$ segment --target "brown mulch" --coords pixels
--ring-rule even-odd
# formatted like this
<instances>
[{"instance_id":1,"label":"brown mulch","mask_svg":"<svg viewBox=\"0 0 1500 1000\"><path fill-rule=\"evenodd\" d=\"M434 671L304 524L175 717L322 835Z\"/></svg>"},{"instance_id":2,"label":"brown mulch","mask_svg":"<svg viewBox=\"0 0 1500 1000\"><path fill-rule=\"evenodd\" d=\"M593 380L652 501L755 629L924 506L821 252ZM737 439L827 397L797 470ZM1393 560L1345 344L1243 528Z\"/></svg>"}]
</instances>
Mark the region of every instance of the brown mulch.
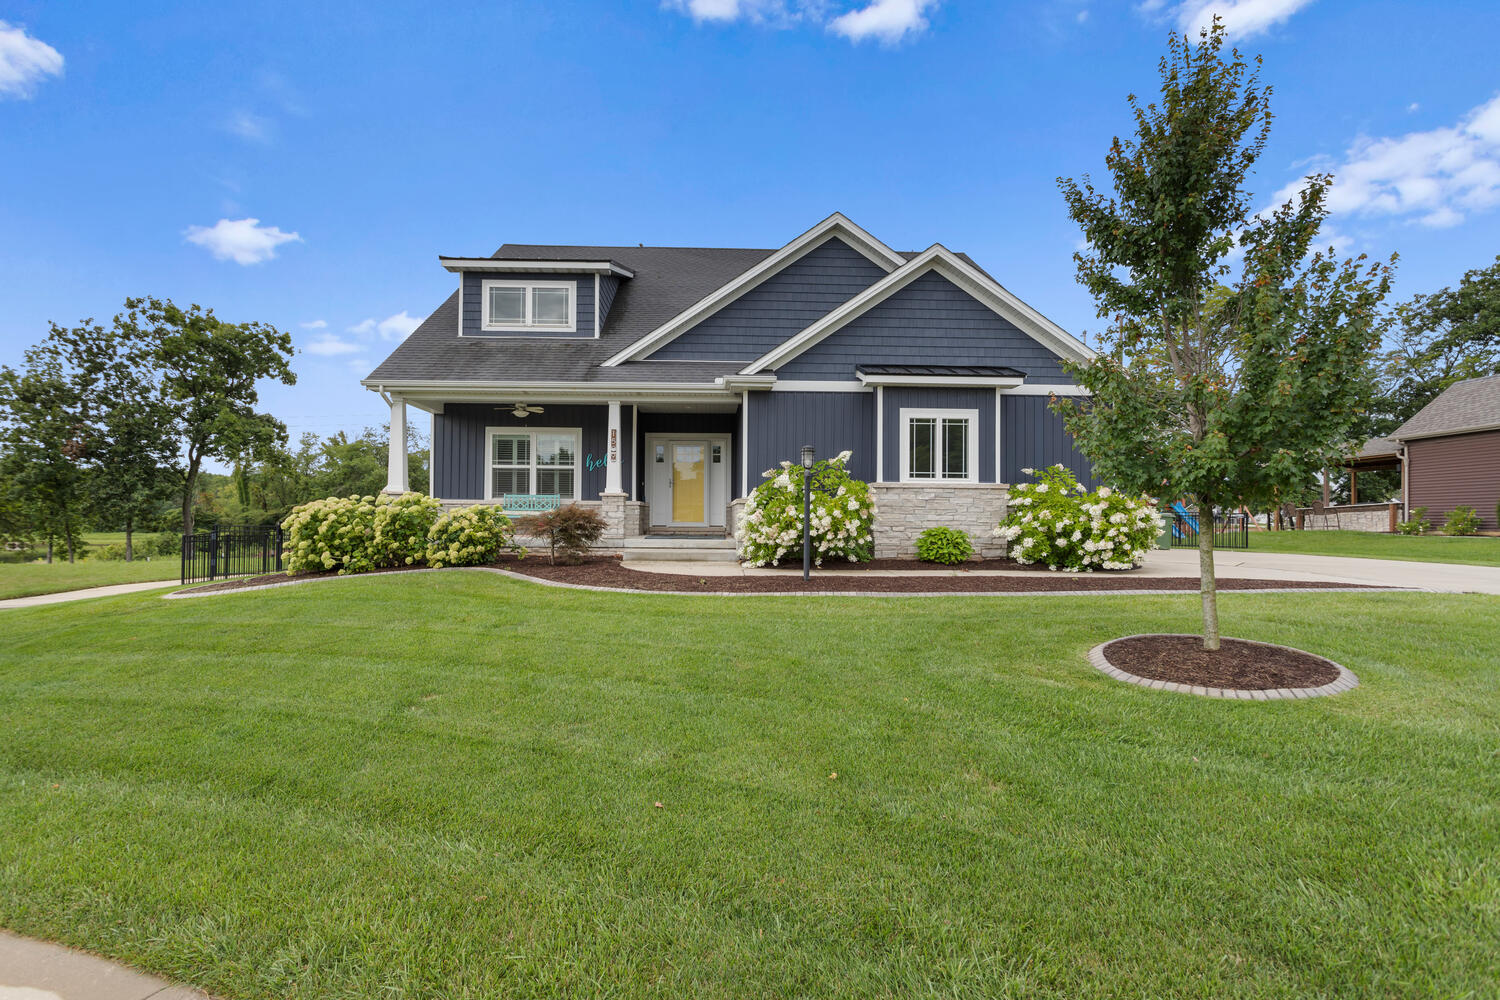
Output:
<instances>
[{"instance_id":1,"label":"brown mulch","mask_svg":"<svg viewBox=\"0 0 1500 1000\"><path fill-rule=\"evenodd\" d=\"M702 576L634 570L623 566L618 556L594 556L577 565L550 565L545 558L530 557L523 559L506 558L493 567L549 581L647 592L758 593L790 593L862 592L873 593L1014 593L1050 591L1095 591L1148 590L1197 592L1198 578L1143 578L1120 574L1067 574L1050 572L1020 576L943 575L901 576L832 575L814 570L811 581L803 583L800 574L743 576ZM1313 582L1234 579L1218 581L1219 590L1274 589L1326 589L1331 585ZM197 591L228 591L335 574L304 574L293 579L282 573L207 584ZM377 571L400 572L419 567Z\"/></svg>"},{"instance_id":2,"label":"brown mulch","mask_svg":"<svg viewBox=\"0 0 1500 1000\"><path fill-rule=\"evenodd\" d=\"M1142 678L1208 687L1247 690L1291 689L1317 687L1334 681L1339 675L1338 669L1329 661L1302 651L1224 638L1218 651L1204 651L1201 638L1194 636L1135 636L1110 642L1103 651L1108 662L1118 669Z\"/></svg>"},{"instance_id":3,"label":"brown mulch","mask_svg":"<svg viewBox=\"0 0 1500 1000\"><path fill-rule=\"evenodd\" d=\"M1035 563L1022 564L1006 558L972 559L956 565L947 565L923 561L913 558L882 558L860 563L850 563L846 561L825 561L825 568L844 570L928 571L941 570L971 571L976 570L1034 571L1045 573L1054 573L1047 566ZM802 567L799 556L795 561L785 563L780 566L769 566L765 568L783 571L800 575ZM1126 572L1113 570L1096 570L1094 574ZM817 566L812 571L817 573Z\"/></svg>"}]
</instances>

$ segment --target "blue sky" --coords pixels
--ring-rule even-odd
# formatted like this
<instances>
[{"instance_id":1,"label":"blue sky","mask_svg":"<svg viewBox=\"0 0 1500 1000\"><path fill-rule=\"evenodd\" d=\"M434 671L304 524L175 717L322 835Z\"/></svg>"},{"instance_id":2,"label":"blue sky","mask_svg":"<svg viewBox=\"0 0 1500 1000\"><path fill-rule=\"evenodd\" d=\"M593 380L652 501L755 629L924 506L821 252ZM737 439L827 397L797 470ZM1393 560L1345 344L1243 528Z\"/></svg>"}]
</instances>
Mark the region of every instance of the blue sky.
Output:
<instances>
[{"instance_id":1,"label":"blue sky","mask_svg":"<svg viewBox=\"0 0 1500 1000\"><path fill-rule=\"evenodd\" d=\"M1226 3L936 0L698 0L481 4L0 2L0 363L11 363L55 321L112 316L127 295L149 294L212 306L224 318L266 320L295 334L299 386L267 389L262 401L299 435L384 423L386 408L356 382L454 287L437 254L490 254L501 242L777 246L837 209L900 250L942 243L970 254L1016 293L1076 333L1098 328L1089 299L1075 283L1070 255L1079 239L1055 186L1056 176L1100 173L1109 138L1130 128L1124 95L1153 93L1166 35L1221 9L1244 50L1265 55L1264 79L1275 87L1275 132L1253 183L1265 201L1315 167L1338 174L1331 227L1341 250L1400 255L1399 296L1444 286L1500 252L1500 72L1493 54L1500 9L1494 2L1423 4L1321 0L1232 0Z\"/></svg>"}]
</instances>

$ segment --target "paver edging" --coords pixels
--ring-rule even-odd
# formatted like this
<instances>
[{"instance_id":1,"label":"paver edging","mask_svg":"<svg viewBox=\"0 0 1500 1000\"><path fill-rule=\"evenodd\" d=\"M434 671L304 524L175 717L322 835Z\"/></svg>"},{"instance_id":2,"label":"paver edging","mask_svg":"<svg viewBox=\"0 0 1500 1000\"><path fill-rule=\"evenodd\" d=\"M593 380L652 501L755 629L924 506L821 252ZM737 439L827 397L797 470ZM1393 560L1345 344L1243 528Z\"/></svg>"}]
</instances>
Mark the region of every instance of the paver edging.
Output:
<instances>
[{"instance_id":1,"label":"paver edging","mask_svg":"<svg viewBox=\"0 0 1500 1000\"><path fill-rule=\"evenodd\" d=\"M1145 633L1118 637L1099 644L1088 651L1088 659L1095 668L1114 679L1150 689L1214 698L1259 701L1294 700L1328 696L1351 690L1359 685L1358 677L1342 665L1324 657L1293 647L1255 640L1239 639L1235 641L1300 653L1322 660L1337 669L1338 675L1334 680L1320 686L1307 688L1247 689L1209 687L1147 678L1126 672L1110 663L1105 655L1105 649L1114 642L1134 638L1177 638L1190 634L1170 633Z\"/></svg>"}]
</instances>

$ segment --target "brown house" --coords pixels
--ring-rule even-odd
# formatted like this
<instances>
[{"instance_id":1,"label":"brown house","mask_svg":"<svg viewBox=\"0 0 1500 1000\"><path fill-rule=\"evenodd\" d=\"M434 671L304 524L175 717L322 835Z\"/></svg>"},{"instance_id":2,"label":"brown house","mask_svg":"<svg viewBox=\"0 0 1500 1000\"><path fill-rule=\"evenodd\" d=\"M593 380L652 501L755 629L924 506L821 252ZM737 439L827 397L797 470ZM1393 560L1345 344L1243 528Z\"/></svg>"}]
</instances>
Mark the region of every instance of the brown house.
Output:
<instances>
[{"instance_id":1,"label":"brown house","mask_svg":"<svg viewBox=\"0 0 1500 1000\"><path fill-rule=\"evenodd\" d=\"M1388 437L1399 446L1403 459L1403 500L1407 511L1426 506L1428 520L1439 527L1455 506L1473 506L1481 518L1481 530L1497 530L1497 506L1500 501L1500 374L1456 382Z\"/></svg>"}]
</instances>

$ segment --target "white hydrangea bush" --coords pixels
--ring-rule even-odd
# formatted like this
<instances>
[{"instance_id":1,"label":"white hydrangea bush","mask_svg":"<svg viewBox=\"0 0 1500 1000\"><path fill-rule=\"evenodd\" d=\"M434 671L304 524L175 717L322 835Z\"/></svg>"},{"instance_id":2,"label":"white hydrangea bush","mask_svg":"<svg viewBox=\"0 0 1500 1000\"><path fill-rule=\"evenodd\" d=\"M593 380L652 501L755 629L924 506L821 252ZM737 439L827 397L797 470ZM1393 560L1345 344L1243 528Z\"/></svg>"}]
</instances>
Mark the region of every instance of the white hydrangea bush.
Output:
<instances>
[{"instance_id":1,"label":"white hydrangea bush","mask_svg":"<svg viewBox=\"0 0 1500 1000\"><path fill-rule=\"evenodd\" d=\"M369 571L375 568L376 555L374 545L376 507L373 496L348 496L313 501L295 507L283 522L285 567L288 574L335 571L342 575Z\"/></svg>"},{"instance_id":2,"label":"white hydrangea bush","mask_svg":"<svg viewBox=\"0 0 1500 1000\"><path fill-rule=\"evenodd\" d=\"M375 498L375 513L373 522L372 559L376 567L391 567L408 566L422 563L426 556L429 531L442 513L442 505L437 499L415 492L408 492L398 496L382 495Z\"/></svg>"},{"instance_id":3,"label":"white hydrangea bush","mask_svg":"<svg viewBox=\"0 0 1500 1000\"><path fill-rule=\"evenodd\" d=\"M873 527L877 509L867 484L850 476L846 467L852 453L846 450L830 460L816 462L810 472L788 461L762 473L765 480L749 493L736 534L740 561L751 566L779 565L788 556L800 561L802 554L804 473L811 476L810 538L815 563L821 566L825 558L853 562L868 561L873 555Z\"/></svg>"},{"instance_id":4,"label":"white hydrangea bush","mask_svg":"<svg viewBox=\"0 0 1500 1000\"><path fill-rule=\"evenodd\" d=\"M1037 478L1039 482L1014 485L1009 494L1007 516L992 533L1007 543L1009 556L1019 563L1046 565L1049 569L1070 572L1091 572L1096 569L1128 570L1139 566L1166 524L1151 496L1132 497L1103 485L1092 493L1078 483L1072 472L1059 464L1043 470L1022 469L1023 473Z\"/></svg>"},{"instance_id":5,"label":"white hydrangea bush","mask_svg":"<svg viewBox=\"0 0 1500 1000\"><path fill-rule=\"evenodd\" d=\"M459 508L442 514L431 527L428 537L426 557L431 567L483 565L494 562L506 551L524 557L526 549L515 542L515 527L500 507L492 505L473 505Z\"/></svg>"}]
</instances>

